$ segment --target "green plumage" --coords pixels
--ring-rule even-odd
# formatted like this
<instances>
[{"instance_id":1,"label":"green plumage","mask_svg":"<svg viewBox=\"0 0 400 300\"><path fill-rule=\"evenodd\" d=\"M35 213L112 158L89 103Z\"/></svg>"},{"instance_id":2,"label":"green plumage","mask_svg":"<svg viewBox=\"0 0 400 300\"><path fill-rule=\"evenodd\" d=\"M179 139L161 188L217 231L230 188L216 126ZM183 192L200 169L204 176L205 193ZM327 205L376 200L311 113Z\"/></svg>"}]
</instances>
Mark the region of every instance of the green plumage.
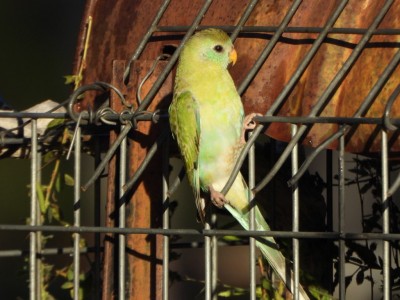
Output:
<instances>
[{"instance_id":1,"label":"green plumage","mask_svg":"<svg viewBox=\"0 0 400 300\"><path fill-rule=\"evenodd\" d=\"M227 182L239 154L244 145L243 138L243 125L244 113L242 104L233 81L227 69L229 63L236 60L236 53L230 39L223 31L216 29L207 29L197 33L187 41L181 52L176 75L173 100L169 112L171 129L181 151L189 181L194 191L196 204L200 217L204 222L204 200L200 195L200 190L213 193L212 200L219 197L224 200L223 204L240 223L244 228L248 230L248 188L240 173L225 198L218 194ZM280 252L259 241L257 245L274 269L287 284L290 290L292 285L291 280L287 280L285 259ZM257 207L256 207L256 230L270 230ZM301 299L309 299L301 287L300 291ZM266 238L270 245L275 243L274 238Z\"/></svg>"}]
</instances>

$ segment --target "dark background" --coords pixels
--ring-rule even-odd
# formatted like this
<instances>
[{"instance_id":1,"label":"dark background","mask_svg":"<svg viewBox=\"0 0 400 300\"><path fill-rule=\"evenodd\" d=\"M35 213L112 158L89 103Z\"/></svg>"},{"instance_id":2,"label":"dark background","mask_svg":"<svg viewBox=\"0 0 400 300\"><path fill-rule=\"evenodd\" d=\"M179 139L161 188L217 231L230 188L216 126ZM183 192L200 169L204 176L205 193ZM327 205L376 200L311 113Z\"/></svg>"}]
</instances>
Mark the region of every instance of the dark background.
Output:
<instances>
[{"instance_id":1,"label":"dark background","mask_svg":"<svg viewBox=\"0 0 400 300\"><path fill-rule=\"evenodd\" d=\"M71 87L64 84L63 76L71 74L77 39L85 2L84 0L0 0L0 98L16 110L23 110L48 99L58 102L65 100L71 91ZM0 170L3 175L0 181L0 224L24 224L29 214L29 160L24 160L5 159L0 161ZM0 257L0 299L28 299L28 285L26 273L23 269L27 264L24 257L8 258ZM21 249L27 249L29 245L29 239L27 234L23 232L0 232L0 250Z\"/></svg>"},{"instance_id":2,"label":"dark background","mask_svg":"<svg viewBox=\"0 0 400 300\"><path fill-rule=\"evenodd\" d=\"M0 74L0 96L17 110L21 110L47 99L51 99L60 102L67 97L70 91L70 87L64 84L64 76L72 73L72 64L75 52L75 48L85 1L81 0L38 0L34 1L24 0L1 0L0 5L0 35L1 39L0 62L1 69Z\"/></svg>"}]
</instances>

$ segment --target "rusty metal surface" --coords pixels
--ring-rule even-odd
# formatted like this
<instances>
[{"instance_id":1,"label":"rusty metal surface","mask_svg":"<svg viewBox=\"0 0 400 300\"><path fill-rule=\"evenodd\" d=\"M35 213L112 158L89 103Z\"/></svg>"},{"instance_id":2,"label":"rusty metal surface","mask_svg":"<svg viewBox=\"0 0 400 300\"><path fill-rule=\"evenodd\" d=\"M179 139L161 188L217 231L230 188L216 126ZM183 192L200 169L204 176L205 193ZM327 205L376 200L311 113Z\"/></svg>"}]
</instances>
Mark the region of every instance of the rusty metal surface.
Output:
<instances>
[{"instance_id":1,"label":"rusty metal surface","mask_svg":"<svg viewBox=\"0 0 400 300\"><path fill-rule=\"evenodd\" d=\"M162 52L165 45L179 45L183 32L155 32L137 61L133 65L130 81L125 89L115 79L116 75L113 71L113 62L117 60L129 60L149 27L163 1L99 0L88 0L76 54L75 70L81 65L86 33L86 19L92 18L92 30L86 59L84 63L83 84L89 84L96 81L112 82L123 90L129 100L137 106L136 92L137 86L153 62ZM259 112L264 114L272 105L289 80L317 37L319 33L293 33L285 32L256 76L242 96L246 112ZM399 48L400 35L375 35L371 40L338 88L329 96L329 103L322 112L322 116L350 117L354 114ZM337 33L328 36L277 114L283 116L307 116L313 107L356 46L362 35ZM161 267L158 263L162 252L160 236L130 235L127 241L128 264L127 269L128 282L127 293L130 299L161 299ZM162 181L153 179L160 174L158 157L151 164L133 190L135 191L127 206L127 227L157 228L156 207L161 207L160 203L153 205L149 199L161 199L161 186L156 186ZM265 47L270 41L274 32L240 34L235 43L239 57L237 64L230 70L238 87ZM335 28L368 28L385 1L380 0L350 1L335 24ZM338 0L317 1L304 0L288 27L323 27L338 4ZM207 26L236 25L246 8L248 2L240 0L214 0L200 25ZM245 25L250 26L278 26L293 3L289 0L260 0ZM203 5L202 1L172 0L160 22L159 26L189 26ZM141 122L132 137L135 141L130 148L130 175L136 170L159 133L158 125ZM351 133L345 149L350 152L380 152L380 138L374 135L375 125L361 125ZM113 261L114 255L113 245L107 241L105 245L105 256L103 274L103 299L112 299L116 289ZM400 69L398 65L365 117L382 117L387 100L400 81ZM306 134L303 144L315 147L339 128L338 124L316 124ZM378 28L400 28L400 2L396 0ZM275 123L268 127L266 134L278 140L290 141L290 124ZM169 100L165 96L172 91L172 76L170 75L148 110L153 111L160 104L167 109ZM109 182L107 217L115 210L114 202L113 178ZM148 92L165 63L161 63L143 88L143 96ZM83 105L92 104L96 93L86 95ZM394 104L391 115L400 117L400 105ZM392 146L391 151L400 151L400 142L396 141ZM109 176L115 175L115 168L112 161ZM334 142L328 148L336 149L338 143ZM109 219L107 225L114 226L113 220ZM111 141L116 138L112 134Z\"/></svg>"},{"instance_id":2,"label":"rusty metal surface","mask_svg":"<svg viewBox=\"0 0 400 300\"><path fill-rule=\"evenodd\" d=\"M161 1L120 1L93 0L88 2L86 15L93 16L93 26L83 83L90 83L97 80L110 81L112 59L128 59L144 35L160 5ZM287 82L317 35L313 33L285 33L250 86L243 95L246 112L254 111L265 113ZM330 34L327 40L320 49L305 73L277 115L306 116L313 105L359 41L361 35L351 34ZM398 49L400 36L396 35L374 36L369 46L365 49L356 63L332 97L329 104L323 111L322 116L351 116L365 97L391 58ZM270 38L271 33L260 33L251 38L239 37L235 44L239 54L238 62L232 70L236 83L240 83ZM369 0L365 1L352 0L348 4L334 27L367 28L384 1ZM333 0L325 1L314 1L308 0L303 2L289 25L293 26L322 27L338 2ZM216 0L203 18L202 25L235 25L246 7L247 2L238 0L230 1ZM292 1L280 1L264 0L259 2L245 26L278 26ZM201 1L172 1L161 20L160 26L189 25L202 5ZM379 139L369 140L375 126L362 124L353 135L346 149L351 152L379 151ZM164 45L179 43L180 36L172 33L156 33L141 55L140 59L153 59L161 53ZM383 108L400 77L400 71L398 67L369 111L366 117L381 117ZM316 146L330 134L337 130L337 124L314 125L305 140L305 145ZM395 1L379 28L400 28L400 3ZM279 140L290 140L289 126L284 124L274 124L268 129L267 134ZM400 105L394 105L392 116L400 116ZM398 142L391 149L398 150L400 146ZM77 58L83 49L78 46ZM336 148L336 142L329 147ZM367 142L370 148L364 149Z\"/></svg>"}]
</instances>

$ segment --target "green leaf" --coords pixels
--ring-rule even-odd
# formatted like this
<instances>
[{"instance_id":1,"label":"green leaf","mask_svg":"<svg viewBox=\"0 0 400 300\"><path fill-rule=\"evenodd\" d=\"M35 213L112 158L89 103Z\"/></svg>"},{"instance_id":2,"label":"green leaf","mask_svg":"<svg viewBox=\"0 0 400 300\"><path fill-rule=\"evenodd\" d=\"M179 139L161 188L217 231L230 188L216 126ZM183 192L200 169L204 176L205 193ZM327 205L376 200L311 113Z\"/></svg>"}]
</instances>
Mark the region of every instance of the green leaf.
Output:
<instances>
[{"instance_id":1,"label":"green leaf","mask_svg":"<svg viewBox=\"0 0 400 300\"><path fill-rule=\"evenodd\" d=\"M263 277L261 282L262 286L262 288L269 291L272 290L272 286L270 281L264 277Z\"/></svg>"},{"instance_id":2,"label":"green leaf","mask_svg":"<svg viewBox=\"0 0 400 300\"><path fill-rule=\"evenodd\" d=\"M51 205L49 210L51 215L51 218L52 218L54 218L56 221L61 222L61 217L59 207L58 205L54 204L55 205ZM51 220L50 218L50 214L49 216L49 222L53 221L52 220L52 219Z\"/></svg>"},{"instance_id":3,"label":"green leaf","mask_svg":"<svg viewBox=\"0 0 400 300\"><path fill-rule=\"evenodd\" d=\"M72 282L74 275L73 269L72 265L68 268L67 275L67 279Z\"/></svg>"},{"instance_id":4,"label":"green leaf","mask_svg":"<svg viewBox=\"0 0 400 300\"><path fill-rule=\"evenodd\" d=\"M64 175L64 181L65 185L70 186L74 186L75 182L73 177L70 175L66 173Z\"/></svg>"},{"instance_id":5,"label":"green leaf","mask_svg":"<svg viewBox=\"0 0 400 300\"><path fill-rule=\"evenodd\" d=\"M232 294L231 290L225 290L227 291L222 291L218 293L218 296L221 297L225 297L227 298L232 296Z\"/></svg>"},{"instance_id":6,"label":"green leaf","mask_svg":"<svg viewBox=\"0 0 400 300\"><path fill-rule=\"evenodd\" d=\"M45 202L45 196L43 190L43 186L38 183L37 184L37 195L39 202L40 210L43 215L46 211L48 206Z\"/></svg>"},{"instance_id":7,"label":"green leaf","mask_svg":"<svg viewBox=\"0 0 400 300\"><path fill-rule=\"evenodd\" d=\"M84 281L86 278L86 274L85 273L81 273L79 276L79 280L82 281Z\"/></svg>"},{"instance_id":8,"label":"green leaf","mask_svg":"<svg viewBox=\"0 0 400 300\"><path fill-rule=\"evenodd\" d=\"M223 236L222 240L223 239L225 241L230 242L234 242L242 240L236 236Z\"/></svg>"},{"instance_id":9,"label":"green leaf","mask_svg":"<svg viewBox=\"0 0 400 300\"><path fill-rule=\"evenodd\" d=\"M46 165L47 164L55 160L55 153L52 151L50 151L46 153L43 157L43 161Z\"/></svg>"},{"instance_id":10,"label":"green leaf","mask_svg":"<svg viewBox=\"0 0 400 300\"><path fill-rule=\"evenodd\" d=\"M61 189L61 177L59 172L58 171L56 178L54 187L56 192L59 193Z\"/></svg>"},{"instance_id":11,"label":"green leaf","mask_svg":"<svg viewBox=\"0 0 400 300\"><path fill-rule=\"evenodd\" d=\"M64 85L65 84L70 84L81 81L82 79L82 77L78 75L67 75L62 77L66 78L65 79Z\"/></svg>"},{"instance_id":12,"label":"green leaf","mask_svg":"<svg viewBox=\"0 0 400 300\"><path fill-rule=\"evenodd\" d=\"M61 286L62 289L72 289L74 286L73 282L69 281L68 281L63 284Z\"/></svg>"},{"instance_id":13,"label":"green leaf","mask_svg":"<svg viewBox=\"0 0 400 300\"><path fill-rule=\"evenodd\" d=\"M319 300L330 300L334 299L332 295L329 294L329 292L319 287L315 286L309 286L308 289L312 296Z\"/></svg>"},{"instance_id":14,"label":"green leaf","mask_svg":"<svg viewBox=\"0 0 400 300\"><path fill-rule=\"evenodd\" d=\"M235 288L230 288L222 291L218 293L218 296L223 297L227 297L225 298L236 296L242 296L247 294L247 291L245 289L239 288L233 287Z\"/></svg>"},{"instance_id":15,"label":"green leaf","mask_svg":"<svg viewBox=\"0 0 400 300\"><path fill-rule=\"evenodd\" d=\"M46 129L52 129L52 128L60 126L64 124L65 120L66 119L53 119L53 120L48 123L50 124L48 124Z\"/></svg>"}]
</instances>

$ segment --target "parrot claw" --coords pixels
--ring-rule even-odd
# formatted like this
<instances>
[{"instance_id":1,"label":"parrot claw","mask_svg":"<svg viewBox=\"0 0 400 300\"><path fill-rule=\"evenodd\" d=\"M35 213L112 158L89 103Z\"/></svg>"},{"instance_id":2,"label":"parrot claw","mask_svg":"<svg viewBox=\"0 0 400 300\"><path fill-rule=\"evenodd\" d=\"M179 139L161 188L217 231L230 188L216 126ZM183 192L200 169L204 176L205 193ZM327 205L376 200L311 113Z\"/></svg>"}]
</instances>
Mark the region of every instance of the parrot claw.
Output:
<instances>
[{"instance_id":1,"label":"parrot claw","mask_svg":"<svg viewBox=\"0 0 400 300\"><path fill-rule=\"evenodd\" d=\"M229 203L229 202L222 193L221 193L217 191L211 186L209 188L210 193L210 197L213 204L219 208L222 208L224 205Z\"/></svg>"},{"instance_id":2,"label":"parrot claw","mask_svg":"<svg viewBox=\"0 0 400 300\"><path fill-rule=\"evenodd\" d=\"M247 115L246 115L243 121L243 125L241 137L241 141L244 145L246 143L245 136L245 132L248 130L253 130L256 126L257 125L255 121L253 121L253 118L257 116L262 116L262 114L258 113L251 113Z\"/></svg>"}]
</instances>

